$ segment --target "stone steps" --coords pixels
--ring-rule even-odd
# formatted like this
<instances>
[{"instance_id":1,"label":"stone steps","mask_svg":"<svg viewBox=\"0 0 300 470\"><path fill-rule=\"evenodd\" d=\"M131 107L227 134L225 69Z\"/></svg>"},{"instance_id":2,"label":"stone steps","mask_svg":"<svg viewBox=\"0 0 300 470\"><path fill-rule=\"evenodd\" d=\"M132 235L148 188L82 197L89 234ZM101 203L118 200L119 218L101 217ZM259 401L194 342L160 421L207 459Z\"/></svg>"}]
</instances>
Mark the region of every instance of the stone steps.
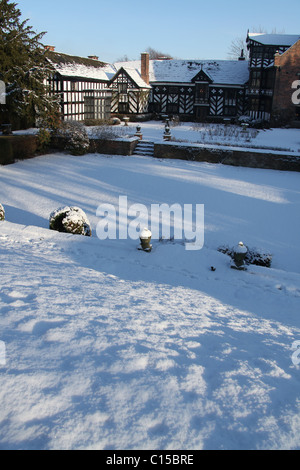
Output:
<instances>
[{"instance_id":1,"label":"stone steps","mask_svg":"<svg viewBox=\"0 0 300 470\"><path fill-rule=\"evenodd\" d=\"M141 140L137 145L133 154L133 155L148 156L154 157L154 144L153 142Z\"/></svg>"}]
</instances>

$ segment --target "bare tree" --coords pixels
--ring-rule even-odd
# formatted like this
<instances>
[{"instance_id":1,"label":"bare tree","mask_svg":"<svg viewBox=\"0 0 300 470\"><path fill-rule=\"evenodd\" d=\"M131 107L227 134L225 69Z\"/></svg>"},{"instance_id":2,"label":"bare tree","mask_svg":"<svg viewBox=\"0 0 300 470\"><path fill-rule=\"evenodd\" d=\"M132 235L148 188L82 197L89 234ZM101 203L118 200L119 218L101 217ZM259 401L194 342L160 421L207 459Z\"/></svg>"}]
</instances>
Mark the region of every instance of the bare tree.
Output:
<instances>
[{"instance_id":1,"label":"bare tree","mask_svg":"<svg viewBox=\"0 0 300 470\"><path fill-rule=\"evenodd\" d=\"M131 60L125 53L125 55L117 59L116 62L129 62Z\"/></svg>"},{"instance_id":2,"label":"bare tree","mask_svg":"<svg viewBox=\"0 0 300 470\"><path fill-rule=\"evenodd\" d=\"M271 29L270 33L263 27L261 25L258 27L253 27L251 31L253 33L270 34L285 34L285 30L283 27L283 29L278 31L276 27L272 28L272 31Z\"/></svg>"},{"instance_id":3,"label":"bare tree","mask_svg":"<svg viewBox=\"0 0 300 470\"><path fill-rule=\"evenodd\" d=\"M172 56L169 54L164 53L154 49L150 47L149 46L146 50L149 54L150 61L151 60L156 60L162 58L172 59Z\"/></svg>"},{"instance_id":4,"label":"bare tree","mask_svg":"<svg viewBox=\"0 0 300 470\"><path fill-rule=\"evenodd\" d=\"M229 47L228 54L228 58L234 60L238 59L241 55L241 51L243 50L243 53L246 60L250 59L249 58L249 52L247 46L246 40L242 37L236 37L231 43ZM260 25L257 27L253 27L251 30L252 33L264 34L268 34L267 30L262 26ZM273 28L270 34L284 34L285 30L277 31L277 27Z\"/></svg>"},{"instance_id":5,"label":"bare tree","mask_svg":"<svg viewBox=\"0 0 300 470\"><path fill-rule=\"evenodd\" d=\"M247 48L247 45L246 40L241 37L237 38L235 38L231 43L228 53L228 59L235 60L239 58L242 53L247 61L249 58L249 52Z\"/></svg>"}]
</instances>

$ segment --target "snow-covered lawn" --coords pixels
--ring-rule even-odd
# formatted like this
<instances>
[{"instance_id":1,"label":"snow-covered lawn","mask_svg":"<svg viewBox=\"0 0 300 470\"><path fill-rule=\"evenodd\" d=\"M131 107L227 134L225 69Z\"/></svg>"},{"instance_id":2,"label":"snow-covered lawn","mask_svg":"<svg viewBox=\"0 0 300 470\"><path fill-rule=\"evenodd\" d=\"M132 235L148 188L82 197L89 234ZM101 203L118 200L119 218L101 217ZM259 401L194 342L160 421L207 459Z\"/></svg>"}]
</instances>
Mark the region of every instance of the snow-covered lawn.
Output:
<instances>
[{"instance_id":1,"label":"snow-covered lawn","mask_svg":"<svg viewBox=\"0 0 300 470\"><path fill-rule=\"evenodd\" d=\"M296 152L300 154L300 129L295 129L275 128L260 130L249 128L244 132L241 126L233 125L213 124L191 123L179 123L179 125L174 125L170 123L171 128L172 140L180 142L204 144L214 145L239 146L252 148ZM165 128L165 124L160 121L149 121L140 123L143 139L155 142L162 142ZM121 136L132 135L136 132L137 123L129 123L128 127L124 127L123 123L119 126L115 126L111 128L115 132ZM90 135L93 135L94 128L87 128Z\"/></svg>"},{"instance_id":2,"label":"snow-covered lawn","mask_svg":"<svg viewBox=\"0 0 300 470\"><path fill-rule=\"evenodd\" d=\"M215 145L240 146L248 148L267 149L291 152L300 154L300 129L294 129L274 128L262 130L258 130L250 128L243 132L242 127L235 125L212 124L190 123L180 123L174 126L171 121L171 132L173 141L192 143ZM144 140L149 140L155 142L162 142L165 128L165 124L161 121L149 121L140 123L142 133ZM109 127L110 133L113 132L116 136L125 137L134 135L136 131L137 123L130 123L126 128L123 124ZM97 135L98 127L87 127L88 133L91 137ZM15 131L14 134L37 133L37 129L30 129L25 131Z\"/></svg>"},{"instance_id":3,"label":"snow-covered lawn","mask_svg":"<svg viewBox=\"0 0 300 470\"><path fill-rule=\"evenodd\" d=\"M5 364L0 365L0 449L300 449L300 367L293 344L300 339L300 242L300 177L298 173L261 170L179 161L163 161L140 157L114 157L95 155L80 157L57 154L37 158L0 168L0 200L6 211L6 221L0 223L0 341L6 346ZM102 203L118 204L118 196L128 196L128 204L141 203L149 207L154 203L205 204L205 247L199 251L186 251L183 244L154 241L151 255L137 250L138 243L130 239L101 241L96 237L97 207ZM76 205L85 211L92 225L93 238L56 233L48 229L49 214L64 205ZM274 254L271 269L251 265L245 273L230 269L230 258L217 250L220 245L233 246L241 240L246 244Z\"/></svg>"}]
</instances>

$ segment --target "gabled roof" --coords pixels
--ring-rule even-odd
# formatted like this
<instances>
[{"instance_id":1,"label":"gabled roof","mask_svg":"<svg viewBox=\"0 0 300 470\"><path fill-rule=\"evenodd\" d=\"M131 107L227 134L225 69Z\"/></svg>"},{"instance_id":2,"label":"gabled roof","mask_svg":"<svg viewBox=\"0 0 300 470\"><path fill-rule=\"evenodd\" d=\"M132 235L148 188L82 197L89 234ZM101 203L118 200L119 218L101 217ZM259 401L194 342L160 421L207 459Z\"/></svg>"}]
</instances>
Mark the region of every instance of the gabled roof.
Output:
<instances>
[{"instance_id":1,"label":"gabled roof","mask_svg":"<svg viewBox=\"0 0 300 470\"><path fill-rule=\"evenodd\" d=\"M247 40L251 40L263 45L286 46L290 47L300 39L300 35L278 34L253 33L248 33L248 35Z\"/></svg>"},{"instance_id":2,"label":"gabled roof","mask_svg":"<svg viewBox=\"0 0 300 470\"><path fill-rule=\"evenodd\" d=\"M201 69L195 76L194 78L193 76L192 82L196 82L199 81L203 82L208 81L206 82L212 83L213 81L211 77Z\"/></svg>"},{"instance_id":3,"label":"gabled roof","mask_svg":"<svg viewBox=\"0 0 300 470\"><path fill-rule=\"evenodd\" d=\"M243 85L248 81L249 77L248 61L228 60L150 60L149 68L150 82L152 84L156 82L161 83L191 83L193 79L201 70L216 84L224 84ZM131 62L121 62L113 64L117 70L122 67L137 69L140 74L141 69L141 65L140 61L135 61Z\"/></svg>"},{"instance_id":4,"label":"gabled roof","mask_svg":"<svg viewBox=\"0 0 300 470\"><path fill-rule=\"evenodd\" d=\"M114 68L110 64L93 59L67 55L67 54L49 51L46 55L49 62L57 73L65 77L71 77L109 81L115 72Z\"/></svg>"},{"instance_id":5,"label":"gabled roof","mask_svg":"<svg viewBox=\"0 0 300 470\"><path fill-rule=\"evenodd\" d=\"M138 88L151 89L151 86L146 83L142 78L139 71L137 69L129 67L123 66L119 68L117 72L110 81L110 83L114 81L120 74L123 70L133 82L136 86Z\"/></svg>"}]
</instances>

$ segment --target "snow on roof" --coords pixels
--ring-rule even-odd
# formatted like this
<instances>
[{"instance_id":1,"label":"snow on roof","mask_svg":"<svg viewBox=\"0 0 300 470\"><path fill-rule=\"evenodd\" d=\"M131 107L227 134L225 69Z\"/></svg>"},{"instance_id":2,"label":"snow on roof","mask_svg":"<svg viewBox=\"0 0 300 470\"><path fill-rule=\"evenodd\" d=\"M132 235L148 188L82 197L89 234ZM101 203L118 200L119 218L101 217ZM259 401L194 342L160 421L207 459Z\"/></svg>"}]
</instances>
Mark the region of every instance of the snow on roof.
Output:
<instances>
[{"instance_id":1,"label":"snow on roof","mask_svg":"<svg viewBox=\"0 0 300 470\"><path fill-rule=\"evenodd\" d=\"M243 85L248 81L249 77L248 61L228 60L150 60L149 69L150 83L158 82L163 83L190 83L195 76L202 70L210 77L215 84L228 84ZM141 65L140 61L134 61L130 62L121 62L113 64L117 70L122 67L129 69L135 69L140 73L141 69Z\"/></svg>"},{"instance_id":2,"label":"snow on roof","mask_svg":"<svg viewBox=\"0 0 300 470\"><path fill-rule=\"evenodd\" d=\"M248 35L249 39L257 42L264 45L285 46L291 46L295 43L300 39L300 35L278 34L253 33L249 33Z\"/></svg>"},{"instance_id":3,"label":"snow on roof","mask_svg":"<svg viewBox=\"0 0 300 470\"><path fill-rule=\"evenodd\" d=\"M146 83L142 78L138 69L124 66L122 67L125 71L132 79L136 84L138 87L143 88L147 88L151 89L151 86Z\"/></svg>"},{"instance_id":4,"label":"snow on roof","mask_svg":"<svg viewBox=\"0 0 300 470\"><path fill-rule=\"evenodd\" d=\"M55 52L48 52L47 57L49 62L60 75L67 77L75 77L80 78L101 80L106 81L110 80L115 73L115 70L112 65L93 59L74 56L70 56L66 54Z\"/></svg>"}]
</instances>

